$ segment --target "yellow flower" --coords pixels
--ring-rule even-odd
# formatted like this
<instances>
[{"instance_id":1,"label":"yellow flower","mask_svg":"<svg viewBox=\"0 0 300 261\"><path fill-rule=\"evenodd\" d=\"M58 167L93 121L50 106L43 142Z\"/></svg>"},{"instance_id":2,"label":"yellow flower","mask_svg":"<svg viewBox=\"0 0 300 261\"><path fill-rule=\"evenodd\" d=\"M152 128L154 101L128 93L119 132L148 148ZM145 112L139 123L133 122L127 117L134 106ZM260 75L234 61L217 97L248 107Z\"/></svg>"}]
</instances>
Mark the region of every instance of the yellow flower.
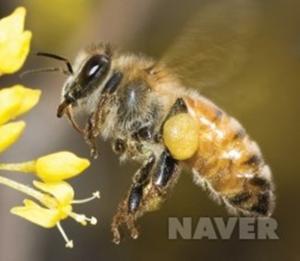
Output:
<instances>
[{"instance_id":1,"label":"yellow flower","mask_svg":"<svg viewBox=\"0 0 300 261\"><path fill-rule=\"evenodd\" d=\"M5 177L0 176L0 184L2 184L30 196L38 202L28 199L23 200L24 206L15 207L11 209L11 213L19 216L40 226L47 228L57 227L66 241L66 247L73 247L73 241L68 239L60 223L63 220L70 217L83 225L90 223L94 225L97 223L96 217L88 218L84 215L73 212L73 205L88 202L93 199L101 196L97 190L91 197L81 200L74 200L74 190L69 184L63 181L80 174L90 165L90 161L78 157L72 153L63 151L40 157L36 160L20 163L14 163L8 164L0 163L0 170L16 171L28 173L33 173L44 182L33 181L35 189ZM21 85L16 85L11 87L0 89L0 153L4 151L17 141L25 128L25 122L21 121L13 122L7 122L27 112L37 104L42 91L26 88ZM22 7L18 7L11 15L0 20L0 74L12 73L18 70L23 64L29 51L31 36L31 32L27 31L23 31L26 10Z\"/></svg>"},{"instance_id":2,"label":"yellow flower","mask_svg":"<svg viewBox=\"0 0 300 261\"><path fill-rule=\"evenodd\" d=\"M13 73L20 69L24 62L29 52L30 43L32 35L30 31L24 31L24 23L26 12L25 8L19 6L12 14L7 17L1 19L0 23L0 75L3 74Z\"/></svg>"},{"instance_id":3,"label":"yellow flower","mask_svg":"<svg viewBox=\"0 0 300 261\"><path fill-rule=\"evenodd\" d=\"M35 90L24 87L20 85L16 85L9 88L5 88L0 90L0 153L5 150L18 140L22 133L25 128L25 122L21 121L4 124L8 121L18 116L27 112L38 103L41 94L41 90Z\"/></svg>"},{"instance_id":4,"label":"yellow flower","mask_svg":"<svg viewBox=\"0 0 300 261\"><path fill-rule=\"evenodd\" d=\"M57 227L61 233L66 243L66 247L73 248L73 241L68 238L61 225L60 221L70 217L81 224L86 226L89 222L92 226L97 224L97 219L94 217L89 218L84 215L73 212L73 206L71 205L86 203L96 198L100 198L100 194L99 191L95 192L92 196L86 199L74 200L74 190L68 183L64 182L46 183L35 181L33 183L38 190L24 185L0 176L0 183L22 192L32 197L41 203L41 205L31 200L27 199L23 200L24 206L13 207L10 212L38 225L47 228Z\"/></svg>"},{"instance_id":5,"label":"yellow flower","mask_svg":"<svg viewBox=\"0 0 300 261\"><path fill-rule=\"evenodd\" d=\"M72 204L84 203L100 196L99 192L95 192L92 197L82 200L74 200L74 190L68 183L61 181L81 174L90 164L89 160L78 157L71 152L63 151L40 157L36 160L20 163L14 163L10 164L0 163L0 170L16 171L28 173L35 173L37 177L43 180L45 183L34 181L34 185L38 190L27 186L4 177L0 176L0 183L7 186L24 193L34 198L39 201L41 205L29 199L24 199L24 206L15 207L11 209L11 213L19 216L31 222L46 228L57 227L61 233L66 242L66 247L73 247L73 241L69 240L62 227L60 222L68 217L72 218L83 225L85 225L89 222L94 225L98 222L95 217L89 218L82 214L76 214L72 209ZM37 90L26 88L20 85L0 90L0 154L18 140L25 127L25 122L21 121L6 123L10 120L25 113L35 106L39 100L41 92Z\"/></svg>"},{"instance_id":6,"label":"yellow flower","mask_svg":"<svg viewBox=\"0 0 300 261\"><path fill-rule=\"evenodd\" d=\"M94 225L98 222L95 217L89 218L82 214L74 213L72 205L84 203L88 202L96 198L100 198L100 191L94 192L92 196L86 199L78 200L74 200L74 190L70 185L62 180L79 174L90 165L89 161L78 157L70 152L60 152L41 157L36 160L20 163L14 163L10 164L0 163L0 170L16 171L28 173L36 173L36 175L44 180L44 182L33 181L34 186L37 190L7 178L0 176L0 183L30 196L39 201L40 205L29 199L24 200L24 206L15 207L11 209L11 213L19 216L29 221L45 228L51 228L55 226L58 228L66 242L66 247L73 248L73 241L69 240L62 227L60 221L70 217L83 225L87 225L87 223Z\"/></svg>"}]
</instances>

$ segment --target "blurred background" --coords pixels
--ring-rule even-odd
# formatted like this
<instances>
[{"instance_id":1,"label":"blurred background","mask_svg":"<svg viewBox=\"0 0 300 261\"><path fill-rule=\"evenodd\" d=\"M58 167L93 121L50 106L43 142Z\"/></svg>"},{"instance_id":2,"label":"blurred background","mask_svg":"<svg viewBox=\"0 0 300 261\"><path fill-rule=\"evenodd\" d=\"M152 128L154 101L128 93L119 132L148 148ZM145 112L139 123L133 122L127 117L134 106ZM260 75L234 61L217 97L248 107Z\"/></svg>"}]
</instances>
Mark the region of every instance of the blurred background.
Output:
<instances>
[{"instance_id":1,"label":"blurred background","mask_svg":"<svg viewBox=\"0 0 300 261\"><path fill-rule=\"evenodd\" d=\"M277 202L274 216L279 224L278 232L280 239L275 241L251 240L241 240L235 235L229 240L168 240L168 216L193 217L195 222L200 217L228 216L225 209L211 201L205 192L193 184L190 173L183 173L172 194L160 210L146 215L140 221L142 233L138 240L125 239L119 246L113 245L110 224L119 202L130 185L132 175L138 166L131 163L120 165L109 144L100 142L99 146L101 155L84 174L72 181L78 198L87 197L91 192L101 189L102 200L78 207L78 211L98 217L100 223L95 227L83 227L69 219L62 224L67 233L75 242L75 248L71 250L65 249L63 240L56 229L46 230L10 214L10 208L21 203L25 196L5 187L0 188L0 261L41 260L144 260L221 260L300 260L299 239L299 201L300 161L299 157L300 31L300 2L296 0L272 0L267 1L243 0L188 0L184 1L166 0L50 0L0 1L0 17L8 15L19 5L27 7L26 28L33 32L31 54L22 70L51 66L57 66L57 62L34 56L37 51L53 52L73 59L81 48L93 42L108 41L126 51L141 52L158 59L163 59L181 77L184 84L196 88L241 122L252 136L260 145L266 160L272 168L276 187ZM59 150L70 150L82 156L89 157L89 151L81 138L69 125L66 120L56 119L56 109L60 99L61 87L65 79L63 75L52 73L31 74L21 80L17 75L1 77L1 87L19 83L44 90L41 101L26 117L27 127L22 140L1 156L1 161L24 161ZM30 185L31 178L2 172Z\"/></svg>"}]
</instances>

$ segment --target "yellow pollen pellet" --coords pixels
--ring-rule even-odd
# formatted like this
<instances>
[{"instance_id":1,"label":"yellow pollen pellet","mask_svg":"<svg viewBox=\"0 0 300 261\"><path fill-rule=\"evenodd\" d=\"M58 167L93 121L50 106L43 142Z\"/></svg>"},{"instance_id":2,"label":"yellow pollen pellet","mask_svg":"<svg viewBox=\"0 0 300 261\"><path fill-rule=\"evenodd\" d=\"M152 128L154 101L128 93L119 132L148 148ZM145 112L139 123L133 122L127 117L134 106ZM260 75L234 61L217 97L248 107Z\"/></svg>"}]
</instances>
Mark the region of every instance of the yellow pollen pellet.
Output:
<instances>
[{"instance_id":1,"label":"yellow pollen pellet","mask_svg":"<svg viewBox=\"0 0 300 261\"><path fill-rule=\"evenodd\" d=\"M198 149L199 141L199 126L195 119L191 115L187 113L180 113L168 119L164 125L163 130L163 136L164 142L173 157L178 160L185 160L192 157Z\"/></svg>"}]
</instances>

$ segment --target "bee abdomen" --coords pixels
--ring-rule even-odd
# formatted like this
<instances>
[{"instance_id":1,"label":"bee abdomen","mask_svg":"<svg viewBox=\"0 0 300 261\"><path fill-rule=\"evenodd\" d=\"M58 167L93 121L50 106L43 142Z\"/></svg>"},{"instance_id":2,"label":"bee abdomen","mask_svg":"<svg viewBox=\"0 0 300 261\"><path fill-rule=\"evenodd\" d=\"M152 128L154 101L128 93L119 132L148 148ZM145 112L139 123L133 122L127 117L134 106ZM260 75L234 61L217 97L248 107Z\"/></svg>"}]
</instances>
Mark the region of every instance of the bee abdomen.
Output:
<instances>
[{"instance_id":1,"label":"bee abdomen","mask_svg":"<svg viewBox=\"0 0 300 261\"><path fill-rule=\"evenodd\" d=\"M220 113L218 107L202 98L196 99L186 99L189 111L199 122L201 131L199 133L199 146L198 150L194 156L186 162L193 170L196 182L202 184L211 191L214 198L224 203L232 213L256 216L270 216L274 208L274 198L272 178L270 168L265 164L258 145L253 141L249 137L238 121L224 113Z\"/></svg>"},{"instance_id":2,"label":"bee abdomen","mask_svg":"<svg viewBox=\"0 0 300 261\"><path fill-rule=\"evenodd\" d=\"M211 176L206 177L200 174L199 170L193 169L194 175L194 180L203 187L209 191L213 199L224 203L230 213L235 214L240 214L250 216L268 216L272 215L274 208L274 204L275 198L273 190L273 185L272 181L266 174L269 170L269 166L263 165L260 171L253 174L253 177L248 177L249 173L244 177L237 175L232 175L232 173L226 172L221 176Z\"/></svg>"},{"instance_id":3,"label":"bee abdomen","mask_svg":"<svg viewBox=\"0 0 300 261\"><path fill-rule=\"evenodd\" d=\"M244 190L233 195L228 196L224 196L224 200L225 204L229 207L229 210L235 210L240 213L247 215L256 216L269 216L272 214L274 207L274 195L272 189L271 183L267 179L260 177L254 177L245 182L245 186Z\"/></svg>"},{"instance_id":4,"label":"bee abdomen","mask_svg":"<svg viewBox=\"0 0 300 261\"><path fill-rule=\"evenodd\" d=\"M224 181L214 177L214 175L208 178L212 183L214 187L216 187L223 198L225 203L230 209L232 208L238 212L246 215L259 216L270 216L274 209L274 201L273 184L270 167L265 164L258 146L246 135L241 141L239 147L240 157L235 159L227 159L232 162L224 171Z\"/></svg>"},{"instance_id":5,"label":"bee abdomen","mask_svg":"<svg viewBox=\"0 0 300 261\"><path fill-rule=\"evenodd\" d=\"M249 214L255 216L269 216L271 213L270 209L271 199L271 195L269 191L264 191L266 192L260 192L256 194L251 195L251 192L243 192L231 198L227 199L230 205L229 208L231 207L236 208L237 211L242 213L245 214Z\"/></svg>"}]
</instances>

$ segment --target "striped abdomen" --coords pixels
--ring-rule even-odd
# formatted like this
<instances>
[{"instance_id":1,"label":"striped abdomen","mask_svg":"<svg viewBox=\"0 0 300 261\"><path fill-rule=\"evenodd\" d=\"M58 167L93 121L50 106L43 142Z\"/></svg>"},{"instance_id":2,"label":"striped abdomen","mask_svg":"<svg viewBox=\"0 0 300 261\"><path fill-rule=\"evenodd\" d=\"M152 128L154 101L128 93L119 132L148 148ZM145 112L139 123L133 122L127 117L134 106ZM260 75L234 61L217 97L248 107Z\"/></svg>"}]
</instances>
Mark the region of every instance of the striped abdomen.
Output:
<instances>
[{"instance_id":1,"label":"striped abdomen","mask_svg":"<svg viewBox=\"0 0 300 261\"><path fill-rule=\"evenodd\" d=\"M265 164L259 148L255 142L251 140L242 127L235 119L227 115L216 106L205 98L199 96L185 98L188 108L190 114L197 119L200 125L200 144L197 152L187 163L193 171L195 177L195 181L208 188L216 199L224 202L231 212L257 216L267 216L271 215L274 207L274 199L272 179L270 168Z\"/></svg>"}]
</instances>

